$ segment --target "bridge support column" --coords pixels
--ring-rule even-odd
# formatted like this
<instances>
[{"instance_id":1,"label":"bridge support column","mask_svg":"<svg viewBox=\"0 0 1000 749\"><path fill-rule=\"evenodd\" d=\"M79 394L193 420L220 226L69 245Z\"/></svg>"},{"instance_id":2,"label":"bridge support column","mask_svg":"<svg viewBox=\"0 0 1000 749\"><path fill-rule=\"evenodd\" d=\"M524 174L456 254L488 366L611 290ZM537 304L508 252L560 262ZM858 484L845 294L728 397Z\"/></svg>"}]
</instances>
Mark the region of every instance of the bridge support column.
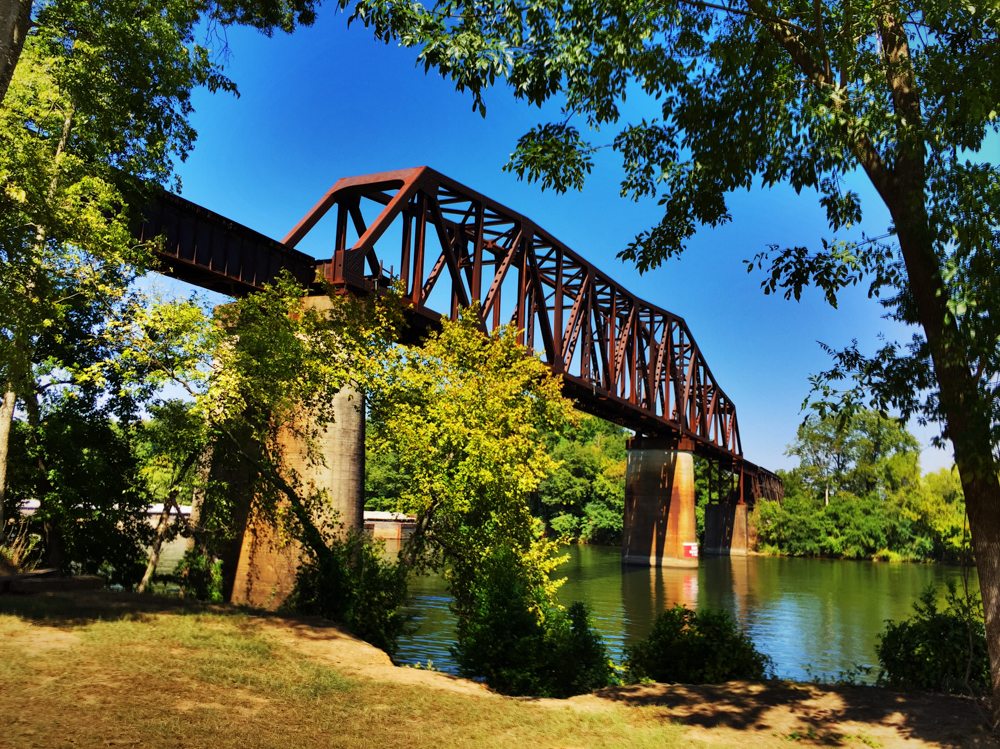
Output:
<instances>
[{"instance_id":1,"label":"bridge support column","mask_svg":"<svg viewBox=\"0 0 1000 749\"><path fill-rule=\"evenodd\" d=\"M297 474L304 495L319 491L325 495L322 510L312 519L326 536L335 536L351 530L363 531L365 429L363 395L345 388L334 399L336 422L330 425L314 440L313 449L323 462L309 461L306 442L289 430L283 430L279 437L287 467ZM301 546L260 515L251 514L248 519L239 554L231 600L235 603L270 609L278 608L292 591L303 552Z\"/></svg>"},{"instance_id":2,"label":"bridge support column","mask_svg":"<svg viewBox=\"0 0 1000 749\"><path fill-rule=\"evenodd\" d=\"M665 566L693 567L698 565L695 508L694 470L692 446L675 441L647 438L635 438L628 441L622 557L624 563L654 567Z\"/></svg>"},{"instance_id":3,"label":"bridge support column","mask_svg":"<svg viewBox=\"0 0 1000 749\"><path fill-rule=\"evenodd\" d=\"M310 415L304 412L298 416L304 422L297 425L298 429L282 428L278 434L286 468L296 476L305 497L320 491L325 499L313 520L325 536L332 537L354 530L363 531L365 455L365 415L363 394L345 387L334 398L335 422L328 424L315 435L310 446L300 435L311 432ZM303 552L299 544L286 536L263 517L251 514L247 522L238 559L231 599L235 603L270 609L279 607L292 591ZM328 297L307 297L305 304L311 306L329 304Z\"/></svg>"},{"instance_id":4,"label":"bridge support column","mask_svg":"<svg viewBox=\"0 0 1000 749\"><path fill-rule=\"evenodd\" d=\"M727 556L746 556L750 545L748 521L748 505L731 497L716 504L710 504L705 507L705 527L704 554Z\"/></svg>"}]
</instances>

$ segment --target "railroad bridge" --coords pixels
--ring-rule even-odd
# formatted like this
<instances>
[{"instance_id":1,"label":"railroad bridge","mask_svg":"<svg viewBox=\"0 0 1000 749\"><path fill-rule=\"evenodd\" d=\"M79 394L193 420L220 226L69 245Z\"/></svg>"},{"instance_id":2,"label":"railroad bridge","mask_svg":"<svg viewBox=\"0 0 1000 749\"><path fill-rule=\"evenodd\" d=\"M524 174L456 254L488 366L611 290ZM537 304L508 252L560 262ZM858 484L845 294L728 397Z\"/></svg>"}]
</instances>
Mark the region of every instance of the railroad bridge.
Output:
<instances>
[{"instance_id":1,"label":"railroad bridge","mask_svg":"<svg viewBox=\"0 0 1000 749\"><path fill-rule=\"evenodd\" d=\"M623 559L634 564L696 564L693 456L708 459L711 494L719 500L707 511L706 551L739 553L747 548L746 508L760 497L781 498L782 484L773 473L744 459L735 406L719 385L684 319L635 296L528 218L427 167L340 179L280 242L175 195L163 192L152 200L136 233L141 240L162 237L159 252L165 274L233 297L251 293L285 270L307 287L318 289L318 278L349 293L372 294L402 280L410 337L415 337L446 315L454 320L460 309L476 303L485 332L513 321L522 344L534 350L562 380L564 392L581 410L624 426L636 434L629 440ZM329 469L311 479L331 492L348 522L359 522L363 495L363 413L360 426L340 417L324 447ZM298 248L312 246L319 259Z\"/></svg>"}]
</instances>

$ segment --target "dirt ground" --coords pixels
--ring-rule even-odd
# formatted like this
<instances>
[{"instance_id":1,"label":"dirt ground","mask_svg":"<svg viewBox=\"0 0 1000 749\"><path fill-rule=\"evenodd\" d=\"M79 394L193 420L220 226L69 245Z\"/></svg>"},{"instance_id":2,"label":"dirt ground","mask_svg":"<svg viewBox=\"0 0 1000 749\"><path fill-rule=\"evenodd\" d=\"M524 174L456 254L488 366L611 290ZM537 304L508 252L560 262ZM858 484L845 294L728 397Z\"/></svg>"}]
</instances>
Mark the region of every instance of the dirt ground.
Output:
<instances>
[{"instance_id":1,"label":"dirt ground","mask_svg":"<svg viewBox=\"0 0 1000 749\"><path fill-rule=\"evenodd\" d=\"M607 710L609 714L633 706L654 711L659 719L681 726L692 744L726 747L758 747L779 745L885 747L1000 747L986 729L984 708L974 700L940 695L900 694L873 687L832 686L785 682L757 683L734 682L704 686L649 684L611 688L566 700L524 700L539 706L572 710L592 716ZM485 700L510 700L475 682L432 671L394 666L387 654L320 620L286 618L263 613L249 617L248 624L312 661L327 665L342 673L362 677L376 682L411 685ZM164 612L185 604L147 597L84 591L61 595L82 611L122 615L122 610ZM73 647L78 637L72 629L36 626L5 634L0 645L42 651ZM8 608L0 598L0 614ZM212 611L225 611L228 607L211 607Z\"/></svg>"},{"instance_id":2,"label":"dirt ground","mask_svg":"<svg viewBox=\"0 0 1000 749\"><path fill-rule=\"evenodd\" d=\"M1000 747L985 729L983 708L973 700L941 695L905 695L874 687L831 686L785 682L765 683L730 682L722 685L687 685L651 684L610 688L565 700L536 700L532 702L560 707L570 706L581 711L602 711L618 705L655 706L671 721L685 725L692 740L727 747L771 746L778 735L792 742L833 746L852 745L875 747ZM342 632L287 619L271 618L261 621L269 632L309 657L328 662L344 672L384 680L468 694L487 695L502 699L480 684L437 672L394 666L385 653Z\"/></svg>"}]
</instances>

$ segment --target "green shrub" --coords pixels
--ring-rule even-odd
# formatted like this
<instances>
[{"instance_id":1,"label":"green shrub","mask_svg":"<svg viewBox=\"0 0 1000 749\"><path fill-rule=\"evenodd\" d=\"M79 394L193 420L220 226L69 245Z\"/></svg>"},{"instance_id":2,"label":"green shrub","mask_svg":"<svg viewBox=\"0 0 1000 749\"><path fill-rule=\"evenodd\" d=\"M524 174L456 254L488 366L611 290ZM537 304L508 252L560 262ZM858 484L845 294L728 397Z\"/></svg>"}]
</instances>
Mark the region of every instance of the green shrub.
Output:
<instances>
[{"instance_id":1,"label":"green shrub","mask_svg":"<svg viewBox=\"0 0 1000 749\"><path fill-rule=\"evenodd\" d=\"M223 587L221 562L198 549L189 549L184 555L175 569L173 574L185 595L191 596L199 600L214 602L220 602L224 599L222 593Z\"/></svg>"},{"instance_id":2,"label":"green shrub","mask_svg":"<svg viewBox=\"0 0 1000 749\"><path fill-rule=\"evenodd\" d=\"M16 517L20 503L33 499L41 504L30 517L30 532L40 536L39 550L43 566L59 568L63 573L104 575L110 583L130 588L143 577L153 530L147 521L148 495L134 451L134 430L85 397L59 396L47 403L38 429L15 419L11 435L5 517Z\"/></svg>"},{"instance_id":3,"label":"green shrub","mask_svg":"<svg viewBox=\"0 0 1000 749\"><path fill-rule=\"evenodd\" d=\"M680 604L657 615L647 639L626 648L626 666L629 677L635 680L650 679L657 681L698 684L705 683L717 683L735 679L760 680L767 678L772 670L771 660L757 650L749 638L726 612L715 610L693 611Z\"/></svg>"},{"instance_id":4,"label":"green shrub","mask_svg":"<svg viewBox=\"0 0 1000 749\"><path fill-rule=\"evenodd\" d=\"M582 603L575 603L567 610L549 603L544 593L533 584L512 549L494 549L479 568L474 579L465 583L455 610L458 621L456 644L453 653L463 675L484 680L490 687L503 694L562 697L588 692L611 683L614 673L603 642L591 626L587 609Z\"/></svg>"},{"instance_id":5,"label":"green shrub","mask_svg":"<svg viewBox=\"0 0 1000 749\"><path fill-rule=\"evenodd\" d=\"M560 697L590 692L615 682L616 676L605 646L601 637L592 626L588 607L583 603L578 601L573 603L565 610L550 611L547 620L547 630L544 644L548 649L548 659L553 676L549 694Z\"/></svg>"},{"instance_id":6,"label":"green shrub","mask_svg":"<svg viewBox=\"0 0 1000 749\"><path fill-rule=\"evenodd\" d=\"M990 685L988 656L981 602L977 596L959 596L952 583L946 596L946 608L938 611L935 590L930 585L914 605L914 615L909 619L897 622L888 621L875 649L881 666L878 683L899 689L980 695L986 694Z\"/></svg>"},{"instance_id":7,"label":"green shrub","mask_svg":"<svg viewBox=\"0 0 1000 749\"><path fill-rule=\"evenodd\" d=\"M407 619L402 610L407 595L406 566L400 561L390 561L385 558L382 545L366 534L353 532L344 539L330 544L328 553L320 557L313 555L300 566L295 587L285 606L300 613L316 614L343 624L355 635L391 654L396 650L399 636L403 633Z\"/></svg>"}]
</instances>

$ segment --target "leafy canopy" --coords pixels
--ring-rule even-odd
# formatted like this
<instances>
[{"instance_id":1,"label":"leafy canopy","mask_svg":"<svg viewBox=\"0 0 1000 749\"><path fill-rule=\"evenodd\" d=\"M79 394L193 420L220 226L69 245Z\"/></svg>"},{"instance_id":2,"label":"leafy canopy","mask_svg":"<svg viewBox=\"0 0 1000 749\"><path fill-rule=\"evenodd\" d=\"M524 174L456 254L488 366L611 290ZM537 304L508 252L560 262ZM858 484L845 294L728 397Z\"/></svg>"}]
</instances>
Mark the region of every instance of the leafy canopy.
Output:
<instances>
[{"instance_id":1,"label":"leafy canopy","mask_svg":"<svg viewBox=\"0 0 1000 749\"><path fill-rule=\"evenodd\" d=\"M398 508L422 518L417 541L472 571L492 544L502 542L524 554L543 559L549 557L550 545L540 540L540 525L530 514L528 499L555 464L545 445L545 436L573 417L570 403L562 397L559 382L539 359L519 345L512 329L505 328L488 337L480 331L474 314L464 313L456 323L444 322L441 331L432 333L421 347L395 347L380 382L373 390L370 410L372 451L393 450L398 456L398 471L408 479L400 492Z\"/></svg>"},{"instance_id":2,"label":"leafy canopy","mask_svg":"<svg viewBox=\"0 0 1000 749\"><path fill-rule=\"evenodd\" d=\"M774 248L747 262L766 271L764 291L797 298L812 284L834 305L842 288L865 282L901 322L927 324L910 292L900 250L893 237L900 228L929 241L946 288L947 313L958 325L964 359L977 374L982 401L991 412L995 445L1000 441L998 327L1000 247L1000 171L986 148L1000 125L999 5L940 0L832 0L743 0L736 2L601 0L585 3L556 0L410 3L397 0L340 0L354 21L371 28L379 39L417 48L419 62L451 79L485 115L486 89L503 80L517 99L559 107L558 116L521 137L506 168L559 191L579 188L592 170L598 149L612 148L622 163L621 195L634 199L656 198L664 211L658 224L640 233L620 254L645 272L680 252L699 227L729 222L728 197L735 190L783 183L816 196L827 215L831 236L810 247ZM941 417L927 343L921 334L909 342L889 342L871 357L853 347L838 353L819 400L841 397L836 382L855 376L859 385L847 395L929 419ZM863 171L894 216L894 225L863 231L864 206L854 178Z\"/></svg>"},{"instance_id":3,"label":"leafy canopy","mask_svg":"<svg viewBox=\"0 0 1000 749\"><path fill-rule=\"evenodd\" d=\"M446 322L419 347L400 346L392 349L381 380L372 390L370 452L390 454L402 480L392 488L399 494L395 508L417 515L417 528L403 552L408 559L444 567L458 621L455 656L464 673L486 679L491 686L505 693L563 696L606 686L612 675L604 645L592 629L585 608L578 604L566 611L553 598L558 582L549 578L560 559L555 556L555 543L542 537L543 523L531 515L530 499L557 464L548 450L549 437L559 434L575 416L569 402L561 396L560 383L537 357L522 347L510 326L486 336L474 311L463 313L457 322Z\"/></svg>"}]
</instances>

